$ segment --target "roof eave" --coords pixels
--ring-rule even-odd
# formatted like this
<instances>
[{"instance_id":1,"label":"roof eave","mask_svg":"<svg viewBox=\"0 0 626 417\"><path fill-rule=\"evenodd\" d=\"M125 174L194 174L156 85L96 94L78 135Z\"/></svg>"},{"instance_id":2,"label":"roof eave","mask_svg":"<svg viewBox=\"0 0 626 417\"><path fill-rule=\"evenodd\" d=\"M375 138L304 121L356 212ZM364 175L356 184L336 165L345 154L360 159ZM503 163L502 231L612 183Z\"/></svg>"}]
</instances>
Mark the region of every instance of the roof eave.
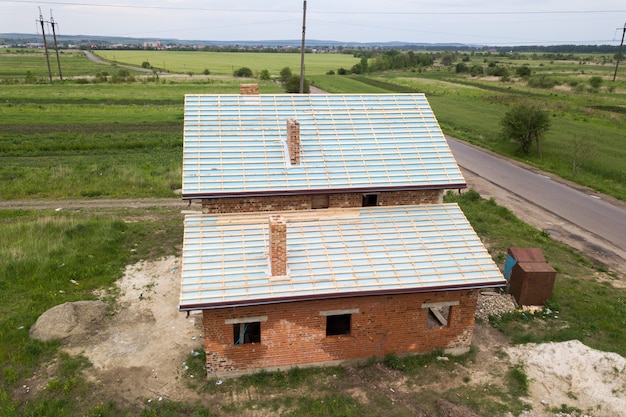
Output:
<instances>
[{"instance_id":1,"label":"roof eave","mask_svg":"<svg viewBox=\"0 0 626 417\"><path fill-rule=\"evenodd\" d=\"M505 287L507 283L504 279L500 281L447 286L438 286L414 288L407 289L403 288L386 290L358 291L339 293L313 294L298 296L294 296L267 298L248 300L229 301L210 303L202 303L179 305L179 311L187 311L211 309L219 309L235 307L242 307L305 301L311 301L325 299L332 299L357 297L423 293L439 291L455 291Z\"/></svg>"},{"instance_id":2,"label":"roof eave","mask_svg":"<svg viewBox=\"0 0 626 417\"><path fill-rule=\"evenodd\" d=\"M363 187L332 189L308 189L286 190L273 190L244 192L240 191L207 193L182 193L182 200L202 199L231 198L255 197L264 196L278 196L301 195L326 194L355 193L389 192L402 191L435 190L444 190L448 189L452 190L468 188L466 183L451 183L447 184L408 186L376 187Z\"/></svg>"}]
</instances>

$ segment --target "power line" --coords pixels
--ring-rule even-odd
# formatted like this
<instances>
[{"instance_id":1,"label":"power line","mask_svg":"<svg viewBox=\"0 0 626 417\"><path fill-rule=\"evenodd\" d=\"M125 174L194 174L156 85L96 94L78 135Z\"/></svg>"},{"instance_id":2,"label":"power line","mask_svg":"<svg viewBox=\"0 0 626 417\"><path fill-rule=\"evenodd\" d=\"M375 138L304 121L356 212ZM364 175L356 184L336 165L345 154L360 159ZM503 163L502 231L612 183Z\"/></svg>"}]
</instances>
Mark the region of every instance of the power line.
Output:
<instances>
[{"instance_id":1,"label":"power line","mask_svg":"<svg viewBox=\"0 0 626 417\"><path fill-rule=\"evenodd\" d=\"M414 12L408 11L390 11L386 10L362 11L357 10L341 11L329 11L317 10L311 12L317 14L338 14L361 15L417 15L421 16L434 15L521 15L562 14L566 15L573 14L603 14L626 13L626 9L622 10L545 10L525 11L521 10L513 11L444 11L440 12L418 11ZM40 4L63 5L108 8L146 9L169 10L192 11L226 12L245 13L294 14L300 14L302 11L294 10L242 9L220 8L186 7L145 5L113 4L100 4L83 2L39 1L24 0L20 1L10 0L0 0L0 3L21 3Z\"/></svg>"}]
</instances>

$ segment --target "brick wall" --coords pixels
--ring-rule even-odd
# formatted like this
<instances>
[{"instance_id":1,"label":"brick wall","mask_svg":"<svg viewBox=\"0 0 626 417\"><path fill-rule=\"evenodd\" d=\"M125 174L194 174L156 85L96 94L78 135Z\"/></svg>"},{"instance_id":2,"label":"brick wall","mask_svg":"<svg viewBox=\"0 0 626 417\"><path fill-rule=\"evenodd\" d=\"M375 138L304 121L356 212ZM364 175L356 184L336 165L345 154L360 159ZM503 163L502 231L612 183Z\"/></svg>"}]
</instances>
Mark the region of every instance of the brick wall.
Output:
<instances>
[{"instance_id":1,"label":"brick wall","mask_svg":"<svg viewBox=\"0 0 626 417\"><path fill-rule=\"evenodd\" d=\"M279 215L274 215L269 217L269 256L272 276L287 276L287 247L286 243L287 227L285 219Z\"/></svg>"},{"instance_id":2,"label":"brick wall","mask_svg":"<svg viewBox=\"0 0 626 417\"><path fill-rule=\"evenodd\" d=\"M203 310L203 317L207 368L211 376L225 376L265 369L269 370L299 366L331 364L373 357L381 357L389 353L404 354L442 349L452 353L462 353L468 350L471 343L478 290L442 291L429 293L358 297L295 302L256 306ZM233 320L262 316L260 343L234 345ZM351 335L326 336L326 317L319 314L325 311L356 311L352 314ZM427 326L428 309L423 307L423 303L457 303L450 308L447 327L431 328Z\"/></svg>"},{"instance_id":3,"label":"brick wall","mask_svg":"<svg viewBox=\"0 0 626 417\"><path fill-rule=\"evenodd\" d=\"M292 195L288 196L266 196L233 198L233 197L209 199L202 199L202 211L206 214L229 213L264 211L295 210L307 210L312 208L312 195ZM443 202L443 190L416 190L414 191L404 191L382 192L378 193L378 206L435 204ZM354 208L362 206L362 193L340 193L336 194L329 194L329 208Z\"/></svg>"},{"instance_id":4,"label":"brick wall","mask_svg":"<svg viewBox=\"0 0 626 417\"><path fill-rule=\"evenodd\" d=\"M259 93L259 85L257 84L240 84L240 94L243 95L258 95Z\"/></svg>"},{"instance_id":5,"label":"brick wall","mask_svg":"<svg viewBox=\"0 0 626 417\"><path fill-rule=\"evenodd\" d=\"M298 121L294 119L287 119L287 142L290 161L291 165L300 165L300 126Z\"/></svg>"}]
</instances>

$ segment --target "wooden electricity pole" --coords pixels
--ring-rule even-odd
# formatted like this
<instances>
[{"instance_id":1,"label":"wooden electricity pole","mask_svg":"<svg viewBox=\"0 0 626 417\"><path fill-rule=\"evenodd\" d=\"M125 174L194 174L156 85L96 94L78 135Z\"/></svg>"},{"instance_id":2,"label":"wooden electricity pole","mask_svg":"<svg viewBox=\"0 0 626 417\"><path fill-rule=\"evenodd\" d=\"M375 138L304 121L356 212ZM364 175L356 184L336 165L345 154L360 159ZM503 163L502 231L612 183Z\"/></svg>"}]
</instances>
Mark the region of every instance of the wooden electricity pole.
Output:
<instances>
[{"instance_id":1,"label":"wooden electricity pole","mask_svg":"<svg viewBox=\"0 0 626 417\"><path fill-rule=\"evenodd\" d=\"M53 83L52 74L50 64L47 42L45 34L45 27L43 17L41 13L41 9L39 9L40 13L40 17L39 21L41 25L42 32L46 58L49 76L49 80L51 84Z\"/></svg>"},{"instance_id":2,"label":"wooden electricity pole","mask_svg":"<svg viewBox=\"0 0 626 417\"><path fill-rule=\"evenodd\" d=\"M305 69L304 65L305 43L305 38L306 16L306 7L308 1L304 0L303 7L303 16L302 33L301 56L300 81L299 88L299 93L303 95L304 89L304 81Z\"/></svg>"},{"instance_id":3,"label":"wooden electricity pole","mask_svg":"<svg viewBox=\"0 0 626 417\"><path fill-rule=\"evenodd\" d=\"M616 61L616 65L613 80L615 82L618 69L619 63L622 57L622 51L624 40L624 36L626 33L626 24L625 22L623 29L623 31L619 50Z\"/></svg>"},{"instance_id":4,"label":"wooden electricity pole","mask_svg":"<svg viewBox=\"0 0 626 417\"><path fill-rule=\"evenodd\" d=\"M50 23L52 27L54 43L56 54L57 61L60 80L63 81L62 73L61 70L61 66L58 47L56 33L55 29L55 25L59 26L58 25L58 23L55 23L52 16L52 10L50 10Z\"/></svg>"}]
</instances>

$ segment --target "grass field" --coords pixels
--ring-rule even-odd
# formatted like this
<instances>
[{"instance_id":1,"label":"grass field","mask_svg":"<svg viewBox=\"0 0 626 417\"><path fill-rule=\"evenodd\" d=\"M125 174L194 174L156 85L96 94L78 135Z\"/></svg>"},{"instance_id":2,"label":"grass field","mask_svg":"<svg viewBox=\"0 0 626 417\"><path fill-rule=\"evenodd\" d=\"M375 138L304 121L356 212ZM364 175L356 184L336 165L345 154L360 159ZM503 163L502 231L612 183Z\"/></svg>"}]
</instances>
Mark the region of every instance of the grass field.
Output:
<instances>
[{"instance_id":1,"label":"grass field","mask_svg":"<svg viewBox=\"0 0 626 417\"><path fill-rule=\"evenodd\" d=\"M143 62L149 62L152 67L172 72L201 74L207 68L213 75L232 75L234 70L243 67L249 67L255 75L266 68L274 76L278 76L283 67L289 67L294 74L299 74L301 55L297 53L289 53L215 52L190 51L186 52L172 51L108 51L94 51L96 55L110 61L114 62L141 66ZM349 69L360 60L348 54L305 54L305 66L307 75L317 75L324 74L330 70L336 71L341 67Z\"/></svg>"},{"instance_id":2,"label":"grass field","mask_svg":"<svg viewBox=\"0 0 626 417\"><path fill-rule=\"evenodd\" d=\"M90 365L81 358L61 354L58 343L40 343L29 339L27 331L42 311L66 301L94 298L93 289L110 287L129 263L180 254L182 224L179 210L110 208L99 210L54 211L0 210L0 415L8 417L27 416L228 416L250 409L253 405L246 401L248 391L262 391L268 400L255 406L268 413L291 415L412 415L410 409L381 396L366 404L351 395L343 368L261 374L233 382L231 399L225 405L164 402L139 409L125 409L112 398L96 398L97 386L86 380L80 370ZM45 62L40 55L0 51L0 82L10 80L0 87L0 198L4 200L29 199L168 197L174 199L181 180L183 94L188 93L238 93L240 80L227 77L233 66L258 67L237 54L225 54L221 66L206 66L215 76L181 76L157 79L141 78L121 84L64 82L47 85ZM621 77L614 92L607 91L608 80L598 91L588 89L587 79L594 74L610 75L610 66L542 61L527 59L537 72L561 80L560 88L536 89L515 78L505 81L457 75L452 71L396 72L364 77L324 75L329 69L354 65L333 60L343 56L331 56L308 74L314 84L330 92L371 93L425 91L446 133L498 151L625 199L624 110L626 82ZM593 347L626 355L626 291L597 280L598 269L580 254L551 240L548 234L524 225L506 209L469 191L461 195L447 195L446 200L457 201L497 262L502 263L507 246L539 247L559 273L550 307L559 311L559 319L511 314L493 323L516 342L578 339ZM554 127L544 142L544 160L517 155L514 146L498 139L499 120L510 104L526 99L550 110ZM501 389L469 390L460 379L453 389L438 393L424 392L420 403L430 404L440 396L465 403L487 416L521 411L523 387L513 372L509 384ZM401 362L391 357L386 363L389 369L412 368L408 383L419 385L426 378L449 378L454 364ZM593 138L597 155L574 177L567 163L570 138L583 135ZM49 388L25 404L17 394L29 376L51 362L59 365ZM112 74L117 68L92 63L79 53L69 53L67 77L93 77L104 68ZM298 54L245 54L261 60L273 74L287 64L286 58L298 60ZM280 85L260 81L261 93L281 93ZM200 55L183 53L179 57L183 73L193 70L184 66ZM45 79L42 83L23 84L27 71ZM202 393L215 389L215 383L197 386ZM138 65L148 57L137 52ZM198 61L198 73L205 69L204 61Z\"/></svg>"}]
</instances>

